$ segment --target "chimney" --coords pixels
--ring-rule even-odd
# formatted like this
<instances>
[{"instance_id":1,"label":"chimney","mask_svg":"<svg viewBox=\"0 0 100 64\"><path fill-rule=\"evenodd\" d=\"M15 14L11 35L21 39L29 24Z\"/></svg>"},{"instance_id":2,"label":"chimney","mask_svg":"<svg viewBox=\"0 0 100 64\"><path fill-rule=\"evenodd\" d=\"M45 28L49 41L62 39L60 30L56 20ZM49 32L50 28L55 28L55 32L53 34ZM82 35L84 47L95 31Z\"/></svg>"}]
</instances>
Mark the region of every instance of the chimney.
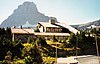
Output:
<instances>
[{"instance_id":1,"label":"chimney","mask_svg":"<svg viewBox=\"0 0 100 64\"><path fill-rule=\"evenodd\" d=\"M52 17L50 17L49 22L51 24L55 24L55 22L57 22L56 18Z\"/></svg>"},{"instance_id":2,"label":"chimney","mask_svg":"<svg viewBox=\"0 0 100 64\"><path fill-rule=\"evenodd\" d=\"M20 28L22 29L22 24Z\"/></svg>"}]
</instances>

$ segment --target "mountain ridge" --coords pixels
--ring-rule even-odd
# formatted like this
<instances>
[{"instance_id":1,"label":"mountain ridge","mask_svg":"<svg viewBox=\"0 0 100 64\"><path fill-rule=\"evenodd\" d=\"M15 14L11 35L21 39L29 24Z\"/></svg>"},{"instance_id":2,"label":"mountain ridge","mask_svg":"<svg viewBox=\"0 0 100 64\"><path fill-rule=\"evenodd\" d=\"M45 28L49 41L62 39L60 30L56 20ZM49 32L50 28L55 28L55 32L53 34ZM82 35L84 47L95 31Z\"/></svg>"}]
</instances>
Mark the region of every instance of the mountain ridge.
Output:
<instances>
[{"instance_id":1,"label":"mountain ridge","mask_svg":"<svg viewBox=\"0 0 100 64\"><path fill-rule=\"evenodd\" d=\"M25 2L21 5L19 5L17 9L15 9L13 13L6 19L1 23L0 27L7 28L5 27L19 26L20 26L26 23L26 21L29 21L30 24L35 25L40 21L48 21L49 19L49 17L44 15L44 14L39 12L36 6L33 2L27 2L29 1Z\"/></svg>"},{"instance_id":2,"label":"mountain ridge","mask_svg":"<svg viewBox=\"0 0 100 64\"><path fill-rule=\"evenodd\" d=\"M80 30L85 30L89 27L93 25L96 26L100 26L100 19L96 20L83 24L73 25L71 25L71 26Z\"/></svg>"}]
</instances>

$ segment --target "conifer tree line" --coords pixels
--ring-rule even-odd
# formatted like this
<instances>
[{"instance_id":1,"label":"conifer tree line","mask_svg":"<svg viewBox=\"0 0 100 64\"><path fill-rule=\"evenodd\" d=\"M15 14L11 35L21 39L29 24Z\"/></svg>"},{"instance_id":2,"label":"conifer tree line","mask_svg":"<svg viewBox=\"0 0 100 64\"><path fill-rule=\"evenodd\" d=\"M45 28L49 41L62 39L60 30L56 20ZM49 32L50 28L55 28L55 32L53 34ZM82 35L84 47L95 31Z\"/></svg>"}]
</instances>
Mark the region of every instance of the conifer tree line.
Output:
<instances>
[{"instance_id":1,"label":"conifer tree line","mask_svg":"<svg viewBox=\"0 0 100 64\"><path fill-rule=\"evenodd\" d=\"M19 63L18 60L21 59L25 62L23 62L21 63L28 64L34 64L34 63L38 64L42 64L43 61L39 50L38 48L38 40L36 40L37 43L35 43L34 39L33 41L29 41L31 40L29 37L27 43L31 43L32 44L30 48L30 46L23 46L23 43L19 40L13 42L12 39L11 29L10 28L4 29L5 28L0 28L0 64L18 64Z\"/></svg>"},{"instance_id":2,"label":"conifer tree line","mask_svg":"<svg viewBox=\"0 0 100 64\"><path fill-rule=\"evenodd\" d=\"M12 62L13 63L17 63L18 60L21 59L25 62L22 63L31 64L35 64L33 63L41 64L43 63L42 54L41 56L40 46L40 44L42 48L46 48L49 50L47 55L52 56L56 55L55 54L54 51L55 53L55 49L54 47L50 48L51 47L47 44L45 39L41 37L38 37L36 40L28 38L28 39L27 43L31 43L31 46L30 44L26 46L24 46L22 42L19 40L12 42L12 38L11 29L9 28L3 29L5 28L0 28L0 63L8 63ZM96 29L92 29L89 33L89 31L80 31L80 32L76 34L72 33L70 33L70 37L69 35L68 39L63 39L63 45L58 46L63 49L64 48L72 48L76 49L79 48L78 53L78 55L92 54L96 55L96 47L94 34L98 35L97 36L97 41L99 46L100 44L100 34L99 36L100 31L96 31ZM56 39L54 35L52 39L54 43L55 42L58 41L58 42L60 41ZM72 53L75 55L75 52ZM53 53L50 52L53 51ZM68 51L67 53L69 53ZM43 51L42 49L41 50Z\"/></svg>"}]
</instances>

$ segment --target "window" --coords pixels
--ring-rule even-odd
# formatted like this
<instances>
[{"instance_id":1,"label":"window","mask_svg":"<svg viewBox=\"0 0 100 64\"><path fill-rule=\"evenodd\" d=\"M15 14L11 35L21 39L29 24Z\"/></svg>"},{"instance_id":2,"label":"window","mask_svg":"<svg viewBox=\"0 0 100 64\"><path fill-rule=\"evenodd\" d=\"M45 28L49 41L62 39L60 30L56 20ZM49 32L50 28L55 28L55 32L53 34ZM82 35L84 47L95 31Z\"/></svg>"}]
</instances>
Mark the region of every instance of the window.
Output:
<instances>
[{"instance_id":1,"label":"window","mask_svg":"<svg viewBox=\"0 0 100 64\"><path fill-rule=\"evenodd\" d=\"M59 31L60 32L63 30L60 28Z\"/></svg>"},{"instance_id":2,"label":"window","mask_svg":"<svg viewBox=\"0 0 100 64\"><path fill-rule=\"evenodd\" d=\"M48 31L46 32L50 32L51 31L50 28L45 29Z\"/></svg>"},{"instance_id":3,"label":"window","mask_svg":"<svg viewBox=\"0 0 100 64\"><path fill-rule=\"evenodd\" d=\"M59 32L60 31L56 28L55 27L55 32Z\"/></svg>"}]
</instances>

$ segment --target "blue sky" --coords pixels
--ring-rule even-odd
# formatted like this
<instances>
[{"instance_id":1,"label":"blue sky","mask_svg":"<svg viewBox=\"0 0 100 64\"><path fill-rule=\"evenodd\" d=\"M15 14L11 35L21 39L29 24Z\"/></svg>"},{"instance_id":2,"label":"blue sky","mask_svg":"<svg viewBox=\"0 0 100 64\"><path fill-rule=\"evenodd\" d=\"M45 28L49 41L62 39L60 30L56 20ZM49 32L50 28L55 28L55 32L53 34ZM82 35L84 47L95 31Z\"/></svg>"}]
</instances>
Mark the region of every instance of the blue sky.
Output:
<instances>
[{"instance_id":1,"label":"blue sky","mask_svg":"<svg viewBox=\"0 0 100 64\"><path fill-rule=\"evenodd\" d=\"M56 17L59 22L64 22L71 25L74 24L80 24L90 22L90 21L100 19L100 0L0 0L0 24L3 20L7 19L7 17L13 13L14 9L15 9L24 2L26 1L30 1L35 3L37 5L38 11L46 15L47 16L49 16Z\"/></svg>"}]
</instances>

